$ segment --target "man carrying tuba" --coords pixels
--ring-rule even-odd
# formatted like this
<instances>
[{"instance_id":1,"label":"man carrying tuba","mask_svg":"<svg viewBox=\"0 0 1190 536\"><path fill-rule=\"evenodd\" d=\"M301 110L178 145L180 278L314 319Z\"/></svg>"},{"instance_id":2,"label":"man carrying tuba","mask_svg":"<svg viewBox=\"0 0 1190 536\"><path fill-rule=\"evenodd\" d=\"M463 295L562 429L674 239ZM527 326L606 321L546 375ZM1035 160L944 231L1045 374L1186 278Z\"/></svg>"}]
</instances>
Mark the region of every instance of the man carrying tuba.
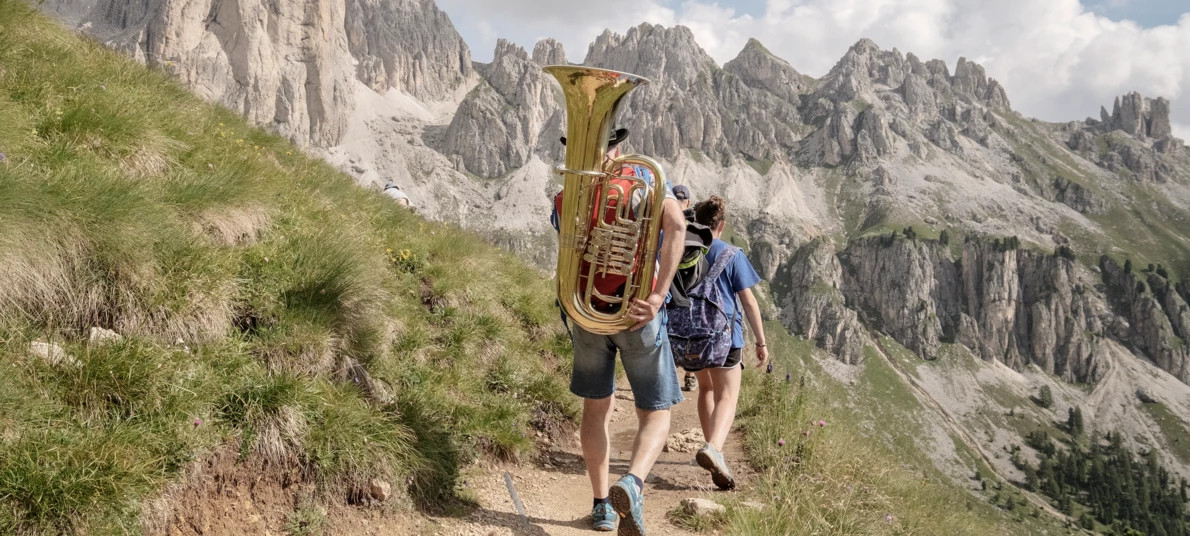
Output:
<instances>
[{"instance_id":1,"label":"man carrying tuba","mask_svg":"<svg viewBox=\"0 0 1190 536\"><path fill-rule=\"evenodd\" d=\"M589 169L598 166L606 174L579 187L577 179L556 196L552 222L560 229L559 278L559 300L572 302L563 308L564 318L568 316L574 356L570 390L584 399L580 442L594 497L592 514L594 530L611 531L620 516L619 535L645 535L642 484L662 450L670 429L670 407L684 400L674 370L666 328L667 293L683 252L683 240L664 237L682 237L687 223L669 185L657 166L649 158L620 155L620 144L628 137L628 129L616 129L602 138L587 137L589 148L574 143L582 117L572 106L567 115L572 146L567 146L567 168L559 171L574 178L595 176ZM618 351L635 400L638 427L628 473L613 484L609 483L610 442L609 429L615 393L615 358ZM640 241L632 244L601 242L599 230L613 224L642 229ZM624 73L594 70L575 73L583 67L546 68L567 88L567 80L585 82L588 72L613 77ZM615 268L616 261L599 264L618 251L638 261L629 274ZM562 263L573 262L577 289L563 278ZM562 210L569 196L585 198L580 209ZM585 151L590 160L580 165L575 157L576 151ZM568 106L580 100L567 93ZM585 131L608 133L606 126ZM584 301L582 307L574 306L574 301ZM614 114L614 104L605 114ZM565 226L579 226L577 232Z\"/></svg>"}]
</instances>

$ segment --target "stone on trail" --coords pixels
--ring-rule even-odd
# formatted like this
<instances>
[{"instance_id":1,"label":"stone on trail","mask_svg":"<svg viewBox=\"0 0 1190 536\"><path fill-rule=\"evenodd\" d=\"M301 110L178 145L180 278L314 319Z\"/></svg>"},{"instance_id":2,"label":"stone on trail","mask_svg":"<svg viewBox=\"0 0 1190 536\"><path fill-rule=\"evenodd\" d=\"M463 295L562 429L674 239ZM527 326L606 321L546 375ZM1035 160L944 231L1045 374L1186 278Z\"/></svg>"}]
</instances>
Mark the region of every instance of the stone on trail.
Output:
<instances>
[{"instance_id":1,"label":"stone on trail","mask_svg":"<svg viewBox=\"0 0 1190 536\"><path fill-rule=\"evenodd\" d=\"M697 516L703 516L726 512L726 508L722 505L708 499L696 498L689 498L681 500L681 505L687 513Z\"/></svg>"},{"instance_id":2,"label":"stone on trail","mask_svg":"<svg viewBox=\"0 0 1190 536\"><path fill-rule=\"evenodd\" d=\"M664 452L694 453L705 444L701 430L697 429L689 429L679 433L673 434L667 438L666 444L664 448Z\"/></svg>"}]
</instances>

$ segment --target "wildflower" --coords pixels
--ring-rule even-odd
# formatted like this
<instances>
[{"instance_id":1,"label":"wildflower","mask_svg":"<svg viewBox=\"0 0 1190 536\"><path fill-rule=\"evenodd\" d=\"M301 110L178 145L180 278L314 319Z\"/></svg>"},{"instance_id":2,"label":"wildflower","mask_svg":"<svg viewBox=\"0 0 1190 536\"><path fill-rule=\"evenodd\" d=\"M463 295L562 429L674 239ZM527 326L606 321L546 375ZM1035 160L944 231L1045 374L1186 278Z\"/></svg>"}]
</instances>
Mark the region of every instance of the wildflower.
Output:
<instances>
[{"instance_id":1,"label":"wildflower","mask_svg":"<svg viewBox=\"0 0 1190 536\"><path fill-rule=\"evenodd\" d=\"M269 258L267 256L263 258L264 262L269 262Z\"/></svg>"},{"instance_id":2,"label":"wildflower","mask_svg":"<svg viewBox=\"0 0 1190 536\"><path fill-rule=\"evenodd\" d=\"M771 374L773 371L773 364L771 363L769 363L766 368L766 374Z\"/></svg>"},{"instance_id":3,"label":"wildflower","mask_svg":"<svg viewBox=\"0 0 1190 536\"><path fill-rule=\"evenodd\" d=\"M4 153L0 152L0 164L7 163L8 159Z\"/></svg>"},{"instance_id":4,"label":"wildflower","mask_svg":"<svg viewBox=\"0 0 1190 536\"><path fill-rule=\"evenodd\" d=\"M167 65L171 67L174 66L174 62L170 61L166 63L168 64Z\"/></svg>"},{"instance_id":5,"label":"wildflower","mask_svg":"<svg viewBox=\"0 0 1190 536\"><path fill-rule=\"evenodd\" d=\"M808 437L811 435L812 431L810 430L805 430L803 433L804 436Z\"/></svg>"},{"instance_id":6,"label":"wildflower","mask_svg":"<svg viewBox=\"0 0 1190 536\"><path fill-rule=\"evenodd\" d=\"M783 447L786 443L784 439L780 439L776 442L779 447Z\"/></svg>"},{"instance_id":7,"label":"wildflower","mask_svg":"<svg viewBox=\"0 0 1190 536\"><path fill-rule=\"evenodd\" d=\"M791 380L791 374L787 373L785 377L785 381L788 382Z\"/></svg>"},{"instance_id":8,"label":"wildflower","mask_svg":"<svg viewBox=\"0 0 1190 536\"><path fill-rule=\"evenodd\" d=\"M219 127L223 127L224 125L225 124L221 122L219 123L218 124Z\"/></svg>"},{"instance_id":9,"label":"wildflower","mask_svg":"<svg viewBox=\"0 0 1190 536\"><path fill-rule=\"evenodd\" d=\"M824 420L820 420L816 422L819 427L822 427L826 426L826 421Z\"/></svg>"},{"instance_id":10,"label":"wildflower","mask_svg":"<svg viewBox=\"0 0 1190 536\"><path fill-rule=\"evenodd\" d=\"M244 140L242 139L237 139L236 142L238 144L240 144L244 142Z\"/></svg>"},{"instance_id":11,"label":"wildflower","mask_svg":"<svg viewBox=\"0 0 1190 536\"><path fill-rule=\"evenodd\" d=\"M106 85L104 84L102 84L98 87L102 90L106 90Z\"/></svg>"},{"instance_id":12,"label":"wildflower","mask_svg":"<svg viewBox=\"0 0 1190 536\"><path fill-rule=\"evenodd\" d=\"M287 151L286 154L288 155L292 155L292 151Z\"/></svg>"},{"instance_id":13,"label":"wildflower","mask_svg":"<svg viewBox=\"0 0 1190 536\"><path fill-rule=\"evenodd\" d=\"M890 513L886 514L884 518L886 522L891 523L894 521L894 516Z\"/></svg>"},{"instance_id":14,"label":"wildflower","mask_svg":"<svg viewBox=\"0 0 1190 536\"><path fill-rule=\"evenodd\" d=\"M390 248L386 248L386 252L388 253L392 253L392 249Z\"/></svg>"},{"instance_id":15,"label":"wildflower","mask_svg":"<svg viewBox=\"0 0 1190 536\"><path fill-rule=\"evenodd\" d=\"M194 421L194 427L197 427L201 425L202 424L202 420L200 418L196 418Z\"/></svg>"}]
</instances>

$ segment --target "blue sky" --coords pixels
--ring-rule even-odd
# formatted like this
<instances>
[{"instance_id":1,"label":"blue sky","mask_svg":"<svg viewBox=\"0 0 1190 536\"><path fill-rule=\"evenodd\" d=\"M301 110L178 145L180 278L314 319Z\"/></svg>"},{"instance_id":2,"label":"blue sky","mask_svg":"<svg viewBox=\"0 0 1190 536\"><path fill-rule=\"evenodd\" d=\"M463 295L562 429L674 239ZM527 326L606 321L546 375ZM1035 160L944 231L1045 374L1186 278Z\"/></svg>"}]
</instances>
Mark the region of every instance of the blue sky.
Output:
<instances>
[{"instance_id":1,"label":"blue sky","mask_svg":"<svg viewBox=\"0 0 1190 536\"><path fill-rule=\"evenodd\" d=\"M1091 11L1114 20L1129 20L1134 21L1146 28L1163 25L1176 25L1180 15L1190 12L1190 3L1186 0L1097 0L1083 3Z\"/></svg>"},{"instance_id":2,"label":"blue sky","mask_svg":"<svg viewBox=\"0 0 1190 536\"><path fill-rule=\"evenodd\" d=\"M733 58L752 37L803 73L821 77L859 38L870 38L883 48L911 52L924 59L941 58L952 67L960 56L977 62L1005 86L1014 109L1045 120L1060 121L1097 117L1101 104L1110 109L1114 97L1132 91L1171 98L1176 134L1190 138L1190 8L1190 0L817 0L483 0L436 0L468 43L475 61L490 61L497 38L505 38L530 50L540 38L554 37L563 43L569 62L581 62L592 39L606 29L621 33L643 22L690 27L702 48L721 64Z\"/></svg>"}]
</instances>

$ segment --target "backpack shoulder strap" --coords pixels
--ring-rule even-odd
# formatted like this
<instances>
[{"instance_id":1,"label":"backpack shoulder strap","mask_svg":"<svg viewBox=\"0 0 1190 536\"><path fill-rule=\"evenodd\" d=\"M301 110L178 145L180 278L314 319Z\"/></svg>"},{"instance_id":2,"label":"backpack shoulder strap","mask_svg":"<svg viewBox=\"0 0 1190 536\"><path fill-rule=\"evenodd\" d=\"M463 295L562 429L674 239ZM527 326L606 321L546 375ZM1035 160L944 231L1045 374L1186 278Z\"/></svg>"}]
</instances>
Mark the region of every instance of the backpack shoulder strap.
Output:
<instances>
[{"instance_id":1,"label":"backpack shoulder strap","mask_svg":"<svg viewBox=\"0 0 1190 536\"><path fill-rule=\"evenodd\" d=\"M733 258L741 249L734 246L727 246L718 256L715 262L708 271L701 282L699 284L700 286L708 281L712 282L716 280L726 268Z\"/></svg>"}]
</instances>

